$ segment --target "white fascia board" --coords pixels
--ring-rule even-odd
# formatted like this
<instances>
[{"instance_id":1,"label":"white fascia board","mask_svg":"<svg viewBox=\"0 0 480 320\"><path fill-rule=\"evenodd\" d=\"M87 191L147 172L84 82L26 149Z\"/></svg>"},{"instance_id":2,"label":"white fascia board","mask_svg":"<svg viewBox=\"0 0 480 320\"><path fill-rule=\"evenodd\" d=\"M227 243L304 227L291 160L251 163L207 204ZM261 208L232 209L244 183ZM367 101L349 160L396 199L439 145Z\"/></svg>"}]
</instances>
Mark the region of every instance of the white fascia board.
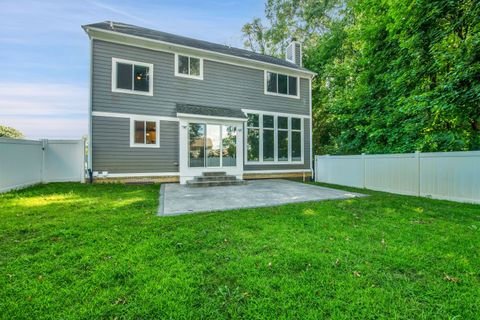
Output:
<instances>
[{"instance_id":1,"label":"white fascia board","mask_svg":"<svg viewBox=\"0 0 480 320\"><path fill-rule=\"evenodd\" d=\"M307 78L311 78L317 74L311 71L297 69L279 65L241 57L198 48L161 41L138 36L129 35L116 32L92 27L87 27L86 31L91 38L105 41L134 46L172 53L180 53L194 55L214 61L261 70L267 69L275 72Z\"/></svg>"},{"instance_id":2,"label":"white fascia board","mask_svg":"<svg viewBox=\"0 0 480 320\"><path fill-rule=\"evenodd\" d=\"M93 111L92 116L104 117L123 118L133 118L141 120L142 119L153 119L161 121L174 121L178 122L179 120L178 118L174 117L160 116L148 115L134 114L120 113Z\"/></svg>"}]
</instances>

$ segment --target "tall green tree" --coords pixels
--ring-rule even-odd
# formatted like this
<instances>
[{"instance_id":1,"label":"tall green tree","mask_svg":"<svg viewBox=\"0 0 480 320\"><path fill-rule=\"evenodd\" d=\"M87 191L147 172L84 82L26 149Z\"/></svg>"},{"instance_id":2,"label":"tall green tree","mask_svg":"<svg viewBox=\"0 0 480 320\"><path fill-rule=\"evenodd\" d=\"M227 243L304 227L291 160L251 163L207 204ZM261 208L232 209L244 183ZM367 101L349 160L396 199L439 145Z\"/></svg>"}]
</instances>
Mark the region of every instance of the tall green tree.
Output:
<instances>
[{"instance_id":1,"label":"tall green tree","mask_svg":"<svg viewBox=\"0 0 480 320\"><path fill-rule=\"evenodd\" d=\"M394 152L472 150L480 148L480 49L480 2L471 0L454 1L402 0L360 0L326 5L321 1L267 1L266 17L272 27L263 29L265 46L284 46L280 38L283 31L285 42L292 35L298 35L306 43L304 62L306 67L318 73L313 83L314 148L317 153L357 153L361 152L378 153ZM315 6L319 10L321 19L305 19ZM284 8L298 8L290 11Z\"/></svg>"}]
</instances>

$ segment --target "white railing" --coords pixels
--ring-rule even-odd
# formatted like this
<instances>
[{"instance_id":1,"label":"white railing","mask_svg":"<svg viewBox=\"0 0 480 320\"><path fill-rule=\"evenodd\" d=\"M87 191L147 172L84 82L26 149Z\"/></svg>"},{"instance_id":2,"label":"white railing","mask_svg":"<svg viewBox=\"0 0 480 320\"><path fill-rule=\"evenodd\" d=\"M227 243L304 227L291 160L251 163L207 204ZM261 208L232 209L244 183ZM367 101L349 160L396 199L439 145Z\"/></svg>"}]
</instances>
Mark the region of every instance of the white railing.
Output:
<instances>
[{"instance_id":1,"label":"white railing","mask_svg":"<svg viewBox=\"0 0 480 320\"><path fill-rule=\"evenodd\" d=\"M84 182L85 176L85 145L84 140L28 140L0 138L0 192L6 192L10 190L20 188L39 183L75 181Z\"/></svg>"},{"instance_id":2,"label":"white railing","mask_svg":"<svg viewBox=\"0 0 480 320\"><path fill-rule=\"evenodd\" d=\"M470 151L466 152L453 152L394 154L335 156L315 156L315 181L408 195L412 195L463 202L480 203L480 151Z\"/></svg>"}]
</instances>

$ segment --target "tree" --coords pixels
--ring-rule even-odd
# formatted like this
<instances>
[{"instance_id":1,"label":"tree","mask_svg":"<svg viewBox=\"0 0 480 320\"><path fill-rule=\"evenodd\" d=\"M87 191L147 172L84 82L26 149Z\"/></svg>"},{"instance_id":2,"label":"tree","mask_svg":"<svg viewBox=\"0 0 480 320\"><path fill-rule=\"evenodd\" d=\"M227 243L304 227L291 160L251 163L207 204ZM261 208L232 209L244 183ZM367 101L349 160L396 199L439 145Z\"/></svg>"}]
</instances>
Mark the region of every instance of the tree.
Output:
<instances>
[{"instance_id":1,"label":"tree","mask_svg":"<svg viewBox=\"0 0 480 320\"><path fill-rule=\"evenodd\" d=\"M265 15L270 27L262 29L263 46L272 49L276 56L281 56L285 45L293 35L304 43L304 66L318 74L312 82L313 126L313 144L316 153L382 153L397 152L474 150L480 148L480 49L480 2L473 0L452 1L404 0L289 1L267 0Z\"/></svg>"},{"instance_id":2,"label":"tree","mask_svg":"<svg viewBox=\"0 0 480 320\"><path fill-rule=\"evenodd\" d=\"M12 138L19 139L24 137L24 135L19 131L13 128L6 126L4 126L0 125L0 138Z\"/></svg>"}]
</instances>

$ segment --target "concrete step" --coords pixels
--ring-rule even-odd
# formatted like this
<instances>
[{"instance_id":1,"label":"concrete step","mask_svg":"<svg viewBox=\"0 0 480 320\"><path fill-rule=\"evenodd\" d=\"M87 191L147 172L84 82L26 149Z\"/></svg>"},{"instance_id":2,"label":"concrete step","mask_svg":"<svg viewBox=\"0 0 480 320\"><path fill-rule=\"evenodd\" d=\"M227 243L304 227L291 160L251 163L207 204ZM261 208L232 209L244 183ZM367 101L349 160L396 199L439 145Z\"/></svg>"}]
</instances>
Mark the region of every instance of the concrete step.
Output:
<instances>
[{"instance_id":1,"label":"concrete step","mask_svg":"<svg viewBox=\"0 0 480 320\"><path fill-rule=\"evenodd\" d=\"M209 181L232 181L236 180L236 176L229 175L226 175L222 176L198 176L193 179L196 181L204 182Z\"/></svg>"},{"instance_id":2,"label":"concrete step","mask_svg":"<svg viewBox=\"0 0 480 320\"><path fill-rule=\"evenodd\" d=\"M190 187L203 187L224 186L231 186L242 185L246 184L246 181L242 180L230 180L224 181L226 180L220 181L203 181L189 180L191 181L187 181L187 186Z\"/></svg>"},{"instance_id":3,"label":"concrete step","mask_svg":"<svg viewBox=\"0 0 480 320\"><path fill-rule=\"evenodd\" d=\"M226 174L226 172L203 172L202 175L205 176L225 176Z\"/></svg>"}]
</instances>

